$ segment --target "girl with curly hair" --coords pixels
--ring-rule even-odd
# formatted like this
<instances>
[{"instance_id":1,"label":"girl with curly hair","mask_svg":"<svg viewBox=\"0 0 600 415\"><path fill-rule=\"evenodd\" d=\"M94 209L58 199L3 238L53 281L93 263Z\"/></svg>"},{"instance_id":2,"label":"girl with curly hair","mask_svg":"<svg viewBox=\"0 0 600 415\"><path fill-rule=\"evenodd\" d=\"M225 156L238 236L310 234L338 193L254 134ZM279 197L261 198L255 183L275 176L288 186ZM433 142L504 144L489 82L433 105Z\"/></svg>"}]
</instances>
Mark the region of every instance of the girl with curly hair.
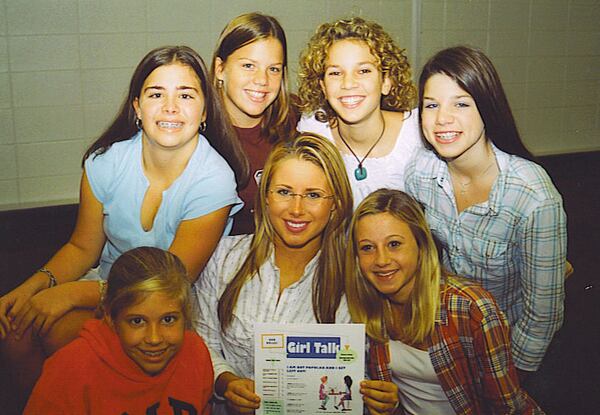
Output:
<instances>
[{"instance_id":1,"label":"girl with curly hair","mask_svg":"<svg viewBox=\"0 0 600 415\"><path fill-rule=\"evenodd\" d=\"M301 55L299 66L299 106L304 114L298 125L298 130L315 132L333 141L342 154L353 190L355 205L371 192L382 187L404 189L404 170L415 149L421 146L418 117L413 107L415 103L416 90L411 80L411 70L404 50L399 48L379 24L356 17L323 24L318 28Z\"/></svg>"}]
</instances>

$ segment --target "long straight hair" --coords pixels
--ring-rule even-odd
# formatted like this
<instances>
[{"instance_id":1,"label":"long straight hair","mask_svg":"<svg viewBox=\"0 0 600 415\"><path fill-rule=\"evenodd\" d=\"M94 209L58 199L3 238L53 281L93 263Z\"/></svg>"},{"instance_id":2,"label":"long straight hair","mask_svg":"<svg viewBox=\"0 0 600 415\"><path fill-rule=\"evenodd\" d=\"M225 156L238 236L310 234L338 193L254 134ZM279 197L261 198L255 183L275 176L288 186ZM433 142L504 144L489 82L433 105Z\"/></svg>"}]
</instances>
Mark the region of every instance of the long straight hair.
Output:
<instances>
[{"instance_id":1,"label":"long straight hair","mask_svg":"<svg viewBox=\"0 0 600 415\"><path fill-rule=\"evenodd\" d=\"M271 16L253 12L240 15L229 22L220 34L213 56L211 68L211 74L214 84L223 99L223 92L215 75L216 71L216 61L218 57L225 64L229 56L239 49L256 41L270 39L275 39L281 44L283 51L283 66L282 79L279 94L273 103L266 109L261 122L262 135L268 137L269 142L274 143L285 137L289 137L295 129L296 116L290 105L290 98L288 90L287 43L284 31L277 19Z\"/></svg>"},{"instance_id":2,"label":"long straight hair","mask_svg":"<svg viewBox=\"0 0 600 415\"><path fill-rule=\"evenodd\" d=\"M346 273L345 286L349 309L354 322L366 324L366 331L369 336L381 342L388 341L390 330L400 334L400 340L412 345L424 343L433 332L436 314L440 304L442 271L435 242L427 223L423 211L417 201L405 193L397 190L381 189L372 193L363 200L354 213L350 226L350 235L352 240L346 252ZM358 262L357 225L364 216L387 213L408 225L416 241L418 248L418 259L414 287L400 321L393 320L392 303L388 297L378 291L363 275Z\"/></svg>"},{"instance_id":3,"label":"long straight hair","mask_svg":"<svg viewBox=\"0 0 600 415\"><path fill-rule=\"evenodd\" d=\"M222 104L212 85L209 81L208 72L202 58L192 49L186 46L164 46L150 51L141 61L136 68L130 81L128 93L116 117L110 125L92 145L86 150L82 163L83 164L88 157L106 152L114 143L131 139L138 131L136 124L136 114L133 106L134 100L139 99L143 85L148 76L158 67L178 63L190 67L198 76L204 97L206 110L206 129L203 133L213 148L229 163L235 174L238 185L247 182L249 173L248 164L238 139L227 127L229 123L223 114Z\"/></svg>"},{"instance_id":4,"label":"long straight hair","mask_svg":"<svg viewBox=\"0 0 600 415\"><path fill-rule=\"evenodd\" d=\"M429 59L423 68L420 76L418 88L419 96L419 121L422 128L423 98L424 89L427 80L436 74L443 74L454 80L461 88L472 96L485 126L485 137L490 140L501 150L510 154L514 154L526 159L533 160L533 156L524 145L517 128L516 123L498 74L489 58L480 50L465 46L457 46L442 50Z\"/></svg>"},{"instance_id":5,"label":"long straight hair","mask_svg":"<svg viewBox=\"0 0 600 415\"><path fill-rule=\"evenodd\" d=\"M274 173L281 163L290 159L296 159L311 162L322 170L330 187L334 193L334 208L322 234L320 254L312 289L312 305L316 320L321 323L333 323L343 292L344 259L343 254L346 247L346 234L353 204L352 193L343 162L337 149L326 139L313 133L298 133L296 137L287 142L280 142L275 146L266 162L260 184L255 207L255 221L256 231L253 237L248 254L237 273L227 286L219 301L218 312L222 330L226 330L229 326L242 288L247 281L259 275L259 269L272 252L275 232L268 215L267 196Z\"/></svg>"}]
</instances>

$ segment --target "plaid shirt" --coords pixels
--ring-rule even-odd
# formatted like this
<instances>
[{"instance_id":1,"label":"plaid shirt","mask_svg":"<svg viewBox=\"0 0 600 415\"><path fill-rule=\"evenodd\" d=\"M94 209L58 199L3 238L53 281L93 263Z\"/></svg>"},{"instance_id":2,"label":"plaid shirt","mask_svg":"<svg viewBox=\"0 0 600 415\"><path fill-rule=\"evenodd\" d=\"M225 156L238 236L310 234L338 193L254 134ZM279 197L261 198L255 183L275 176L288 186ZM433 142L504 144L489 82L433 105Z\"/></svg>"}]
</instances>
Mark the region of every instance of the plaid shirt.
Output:
<instances>
[{"instance_id":1,"label":"plaid shirt","mask_svg":"<svg viewBox=\"0 0 600 415\"><path fill-rule=\"evenodd\" d=\"M455 274L473 278L494 296L500 308L506 315L512 328L512 346L515 365L522 370L537 370L554 334L563 322L564 282L567 243L566 220L561 197L544 170L534 163L518 157L509 155L493 147L500 173L490 192L488 201L471 206L458 214L447 164L430 151L423 150L408 167L406 189L424 205L428 224L443 247L444 265Z\"/></svg>"},{"instance_id":2,"label":"plaid shirt","mask_svg":"<svg viewBox=\"0 0 600 415\"><path fill-rule=\"evenodd\" d=\"M519 414L543 414L543 412L519 385L517 373L512 361L510 351L509 328L503 313L499 310L492 296L477 284L464 279L450 277L443 288L440 308L437 313L434 331L427 344L429 356L441 386L455 412L460 415ZM393 382L390 366L390 357L388 345L370 340L368 367L370 378ZM402 413L401 407L398 412Z\"/></svg>"}]
</instances>

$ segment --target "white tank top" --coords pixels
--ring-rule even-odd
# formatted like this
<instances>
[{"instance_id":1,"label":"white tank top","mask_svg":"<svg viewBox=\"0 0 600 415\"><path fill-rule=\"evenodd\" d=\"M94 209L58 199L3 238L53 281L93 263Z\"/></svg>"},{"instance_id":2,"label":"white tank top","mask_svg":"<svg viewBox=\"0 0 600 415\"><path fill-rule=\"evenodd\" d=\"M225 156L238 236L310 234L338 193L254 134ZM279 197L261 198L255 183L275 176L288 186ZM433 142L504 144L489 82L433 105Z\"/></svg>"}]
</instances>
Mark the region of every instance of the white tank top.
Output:
<instances>
[{"instance_id":1,"label":"white tank top","mask_svg":"<svg viewBox=\"0 0 600 415\"><path fill-rule=\"evenodd\" d=\"M455 414L440 384L434 369L428 352L410 346L396 340L391 340L389 344L392 376L400 391L401 403L407 414L416 415L446 415Z\"/></svg>"}]
</instances>

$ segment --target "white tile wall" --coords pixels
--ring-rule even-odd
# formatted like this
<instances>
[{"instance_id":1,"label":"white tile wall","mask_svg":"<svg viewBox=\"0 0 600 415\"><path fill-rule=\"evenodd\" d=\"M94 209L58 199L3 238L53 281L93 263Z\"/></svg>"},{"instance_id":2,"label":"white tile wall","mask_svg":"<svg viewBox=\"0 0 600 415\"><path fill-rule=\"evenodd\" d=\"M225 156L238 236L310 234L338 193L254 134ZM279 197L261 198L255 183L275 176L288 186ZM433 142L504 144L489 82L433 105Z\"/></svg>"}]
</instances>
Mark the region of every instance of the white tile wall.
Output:
<instances>
[{"instance_id":1,"label":"white tile wall","mask_svg":"<svg viewBox=\"0 0 600 415\"><path fill-rule=\"evenodd\" d=\"M198 50L209 66L217 36L228 21L242 12L261 11L278 17L286 30L289 44L290 86L296 89L296 69L299 53L319 23L355 15L378 21L412 57L418 56L418 62L412 62L416 78L423 62L439 49L458 43L468 43L486 50L498 68L526 143L536 154L599 150L600 112L600 3L596 0L256 0L251 2L240 0L0 0L0 208L77 199L80 173L80 160L84 150L112 120L124 96L133 68L149 49L167 44L186 44ZM413 22L413 11L420 11L420 21Z\"/></svg>"}]
</instances>

